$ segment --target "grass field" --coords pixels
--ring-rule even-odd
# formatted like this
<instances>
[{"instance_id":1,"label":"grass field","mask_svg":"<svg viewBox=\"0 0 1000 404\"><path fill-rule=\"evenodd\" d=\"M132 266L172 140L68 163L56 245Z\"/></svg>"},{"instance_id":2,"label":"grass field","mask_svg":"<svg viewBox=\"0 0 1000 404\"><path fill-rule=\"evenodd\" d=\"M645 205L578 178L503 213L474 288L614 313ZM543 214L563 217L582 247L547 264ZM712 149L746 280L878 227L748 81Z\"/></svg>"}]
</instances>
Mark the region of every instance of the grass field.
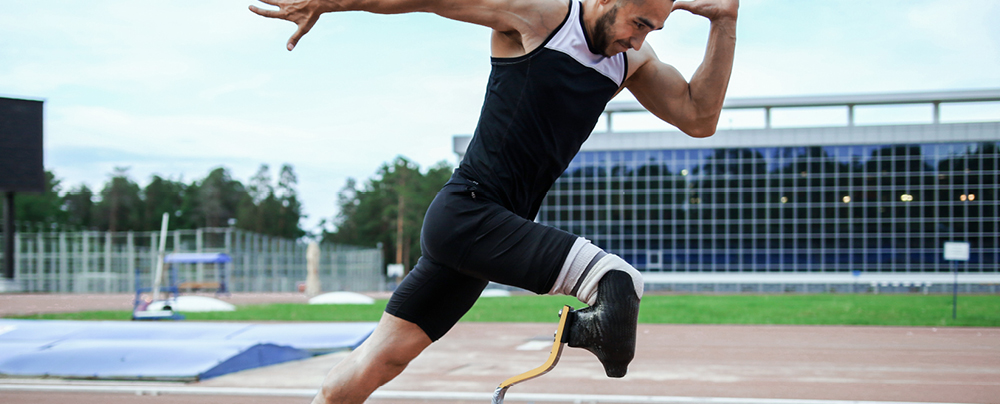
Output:
<instances>
[{"instance_id":1,"label":"grass field","mask_svg":"<svg viewBox=\"0 0 1000 404\"><path fill-rule=\"evenodd\" d=\"M917 295L791 294L785 295L648 295L643 298L639 319L641 323L673 324L765 324L919 326L957 326L1000 327L1000 295L968 295L959 297L958 318L952 321L952 297L945 295ZM381 300L372 305L338 305L270 304L241 306L234 312L184 313L189 321L378 321L387 301ZM564 304L576 307L583 306L573 298L562 296L517 296L505 298L482 298L461 321L500 322L555 322L558 309ZM130 320L130 311L94 311L90 312L48 314L15 317L33 319Z\"/></svg>"}]
</instances>

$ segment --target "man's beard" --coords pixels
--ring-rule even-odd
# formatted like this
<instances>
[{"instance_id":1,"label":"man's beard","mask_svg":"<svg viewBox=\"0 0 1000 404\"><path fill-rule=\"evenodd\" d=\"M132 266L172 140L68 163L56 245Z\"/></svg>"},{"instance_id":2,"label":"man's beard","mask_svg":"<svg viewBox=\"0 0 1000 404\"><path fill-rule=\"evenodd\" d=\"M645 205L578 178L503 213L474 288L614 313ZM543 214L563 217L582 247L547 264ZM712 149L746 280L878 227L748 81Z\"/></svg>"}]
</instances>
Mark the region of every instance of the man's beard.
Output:
<instances>
[{"instance_id":1,"label":"man's beard","mask_svg":"<svg viewBox=\"0 0 1000 404\"><path fill-rule=\"evenodd\" d=\"M614 22L616 18L618 7L617 3L613 8L596 20L592 41L594 46L591 50L592 52L601 54L607 57L613 56L607 54L609 49L611 33L611 26Z\"/></svg>"}]
</instances>

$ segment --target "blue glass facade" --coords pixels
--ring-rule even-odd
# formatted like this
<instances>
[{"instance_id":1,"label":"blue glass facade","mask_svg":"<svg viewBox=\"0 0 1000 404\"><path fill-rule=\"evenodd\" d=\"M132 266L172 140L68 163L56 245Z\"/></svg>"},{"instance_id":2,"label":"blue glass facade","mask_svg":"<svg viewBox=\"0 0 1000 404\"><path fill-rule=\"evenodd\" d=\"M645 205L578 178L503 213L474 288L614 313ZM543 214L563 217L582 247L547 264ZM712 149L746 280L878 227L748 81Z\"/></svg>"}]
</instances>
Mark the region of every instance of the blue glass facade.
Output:
<instances>
[{"instance_id":1,"label":"blue glass facade","mask_svg":"<svg viewBox=\"0 0 1000 404\"><path fill-rule=\"evenodd\" d=\"M588 238L604 249L622 256L640 270L656 272L845 272L856 270L874 272L951 272L951 265L942 259L942 244L947 241L968 241L971 245L971 258L961 271L996 273L1000 262L1000 238L996 229L1000 216L1000 142L910 144L612 151L582 151L551 190L536 220Z\"/></svg>"}]
</instances>

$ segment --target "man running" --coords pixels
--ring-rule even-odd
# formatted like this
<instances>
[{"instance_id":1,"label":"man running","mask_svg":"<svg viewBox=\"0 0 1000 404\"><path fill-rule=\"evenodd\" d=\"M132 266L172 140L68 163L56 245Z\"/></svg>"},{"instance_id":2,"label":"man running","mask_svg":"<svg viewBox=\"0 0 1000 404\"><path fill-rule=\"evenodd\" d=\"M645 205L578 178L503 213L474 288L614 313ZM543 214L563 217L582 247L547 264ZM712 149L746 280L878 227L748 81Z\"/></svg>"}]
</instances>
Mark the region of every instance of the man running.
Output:
<instances>
[{"instance_id":1,"label":"man running","mask_svg":"<svg viewBox=\"0 0 1000 404\"><path fill-rule=\"evenodd\" d=\"M290 51L325 12L362 11L384 14L427 12L493 29L491 40L492 70L480 119L463 161L429 207L421 233L421 258L392 296L373 334L329 373L313 403L362 403L375 389L393 379L424 349L444 335L472 305L490 280L540 293L573 295L590 306L572 313L568 345L593 351L610 377L623 377L634 354L637 316L644 283L638 271L618 256L608 254L585 239L532 221L552 183L562 174L596 124L607 103L625 87L653 114L695 138L714 135L731 73L734 52L738 0L701 0L677 2L670 0L260 0L278 9L249 8L261 16L288 20L299 26L286 45ZM661 29L669 13L676 8L709 18L711 26L705 59L689 82L670 65L660 62L651 48L643 45L646 34Z\"/></svg>"}]
</instances>

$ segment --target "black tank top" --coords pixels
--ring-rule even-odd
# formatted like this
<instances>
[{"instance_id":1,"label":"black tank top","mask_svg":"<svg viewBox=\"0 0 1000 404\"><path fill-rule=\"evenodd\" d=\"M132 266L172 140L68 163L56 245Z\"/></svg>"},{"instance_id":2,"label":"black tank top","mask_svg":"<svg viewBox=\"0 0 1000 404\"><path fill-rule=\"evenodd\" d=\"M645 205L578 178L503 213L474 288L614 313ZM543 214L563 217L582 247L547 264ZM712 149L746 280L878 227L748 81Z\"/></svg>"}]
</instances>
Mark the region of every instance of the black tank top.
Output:
<instances>
[{"instance_id":1,"label":"black tank top","mask_svg":"<svg viewBox=\"0 0 1000 404\"><path fill-rule=\"evenodd\" d=\"M609 58L592 52L589 40L583 28L581 6L577 0L570 0L569 11L566 18L541 46L528 54L517 58L492 58L492 70L478 125L464 157L451 182L472 185L486 197L502 205L519 216L532 220L553 183L565 170L595 126L606 105L619 89L627 73L627 60L623 52Z\"/></svg>"}]
</instances>

